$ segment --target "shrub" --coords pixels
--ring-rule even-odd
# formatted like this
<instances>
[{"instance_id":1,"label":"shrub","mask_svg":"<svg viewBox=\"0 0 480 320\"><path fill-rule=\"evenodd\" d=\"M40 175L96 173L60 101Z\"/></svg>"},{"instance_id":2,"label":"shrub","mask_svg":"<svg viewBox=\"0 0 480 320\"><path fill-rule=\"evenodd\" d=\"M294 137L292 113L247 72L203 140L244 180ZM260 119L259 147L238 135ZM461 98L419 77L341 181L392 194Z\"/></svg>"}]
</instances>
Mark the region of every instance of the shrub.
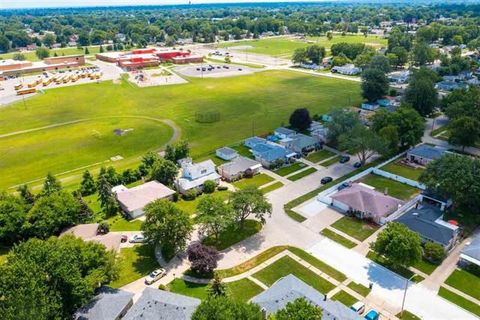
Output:
<instances>
[{"instance_id":1,"label":"shrub","mask_svg":"<svg viewBox=\"0 0 480 320\"><path fill-rule=\"evenodd\" d=\"M107 221L104 221L100 222L98 227L97 232L102 234L106 234L108 233L110 229L109 224Z\"/></svg>"},{"instance_id":2,"label":"shrub","mask_svg":"<svg viewBox=\"0 0 480 320\"><path fill-rule=\"evenodd\" d=\"M178 192L177 192L173 194L172 198L173 202L177 202L179 200L179 196Z\"/></svg>"},{"instance_id":3,"label":"shrub","mask_svg":"<svg viewBox=\"0 0 480 320\"><path fill-rule=\"evenodd\" d=\"M214 181L210 180L206 180L203 185L203 191L208 194L209 194L214 192L216 187L216 183Z\"/></svg>"},{"instance_id":4,"label":"shrub","mask_svg":"<svg viewBox=\"0 0 480 320\"><path fill-rule=\"evenodd\" d=\"M190 201L194 200L197 196L197 191L194 189L190 189L192 190L188 190L184 195L183 198L188 201Z\"/></svg>"},{"instance_id":5,"label":"shrub","mask_svg":"<svg viewBox=\"0 0 480 320\"><path fill-rule=\"evenodd\" d=\"M440 263L445 257L445 252L443 247L439 244L432 242L427 242L424 247L424 254L427 259L435 263Z\"/></svg>"},{"instance_id":6,"label":"shrub","mask_svg":"<svg viewBox=\"0 0 480 320\"><path fill-rule=\"evenodd\" d=\"M217 189L219 191L224 191L228 190L228 187L226 186L218 186Z\"/></svg>"}]
</instances>

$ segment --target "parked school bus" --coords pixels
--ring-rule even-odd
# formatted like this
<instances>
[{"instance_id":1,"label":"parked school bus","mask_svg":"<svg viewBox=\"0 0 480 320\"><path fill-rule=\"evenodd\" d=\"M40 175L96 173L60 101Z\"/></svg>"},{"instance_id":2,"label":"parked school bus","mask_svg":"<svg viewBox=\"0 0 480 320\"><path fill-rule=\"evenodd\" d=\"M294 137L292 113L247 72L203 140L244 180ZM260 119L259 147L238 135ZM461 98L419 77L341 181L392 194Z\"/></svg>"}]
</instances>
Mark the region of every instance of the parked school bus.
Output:
<instances>
[{"instance_id":1,"label":"parked school bus","mask_svg":"<svg viewBox=\"0 0 480 320\"><path fill-rule=\"evenodd\" d=\"M17 95L24 95L32 93L35 93L36 92L36 88L29 88L27 89L22 89L17 91Z\"/></svg>"}]
</instances>

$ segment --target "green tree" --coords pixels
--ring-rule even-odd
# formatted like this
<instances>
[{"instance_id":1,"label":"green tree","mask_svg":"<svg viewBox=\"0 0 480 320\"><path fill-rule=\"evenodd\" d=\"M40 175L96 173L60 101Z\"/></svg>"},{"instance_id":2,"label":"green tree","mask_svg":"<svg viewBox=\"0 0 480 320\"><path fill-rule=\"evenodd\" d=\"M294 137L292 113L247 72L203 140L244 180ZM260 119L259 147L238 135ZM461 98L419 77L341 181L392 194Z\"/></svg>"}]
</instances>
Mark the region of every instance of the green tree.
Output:
<instances>
[{"instance_id":1,"label":"green tree","mask_svg":"<svg viewBox=\"0 0 480 320\"><path fill-rule=\"evenodd\" d=\"M288 302L285 308L278 310L273 318L276 320L322 320L322 310L318 307L310 303L304 298L298 298L291 302Z\"/></svg>"},{"instance_id":2,"label":"green tree","mask_svg":"<svg viewBox=\"0 0 480 320\"><path fill-rule=\"evenodd\" d=\"M421 240L419 234L410 230L403 224L395 222L390 222L383 231L380 232L375 242L371 244L371 248L378 254L384 256L392 267L396 268L401 267L408 267L421 260L422 254Z\"/></svg>"},{"instance_id":3,"label":"green tree","mask_svg":"<svg viewBox=\"0 0 480 320\"><path fill-rule=\"evenodd\" d=\"M424 254L427 259L433 262L438 264L442 262L446 255L446 254L445 250L443 246L437 243L431 242L430 241L425 243L424 248Z\"/></svg>"},{"instance_id":4,"label":"green tree","mask_svg":"<svg viewBox=\"0 0 480 320\"><path fill-rule=\"evenodd\" d=\"M8 52L10 49L11 48L10 41L4 34L0 35L0 52Z\"/></svg>"},{"instance_id":5,"label":"green tree","mask_svg":"<svg viewBox=\"0 0 480 320\"><path fill-rule=\"evenodd\" d=\"M266 215L270 216L272 211L272 207L263 194L257 187L253 186L248 186L243 189L239 190L232 194L231 201L232 206L234 211L236 220L239 222L240 229L243 230L245 221L249 216L253 214L264 225L266 221L265 217Z\"/></svg>"},{"instance_id":6,"label":"green tree","mask_svg":"<svg viewBox=\"0 0 480 320\"><path fill-rule=\"evenodd\" d=\"M361 83L362 91L362 95L366 100L370 102L374 102L387 94L389 87L389 83L388 79L383 71L376 69L366 69L362 74L362 85Z\"/></svg>"},{"instance_id":7,"label":"green tree","mask_svg":"<svg viewBox=\"0 0 480 320\"><path fill-rule=\"evenodd\" d=\"M292 57L292 62L295 64L301 64L306 63L308 62L308 58L306 49L304 48L298 48L294 50Z\"/></svg>"},{"instance_id":8,"label":"green tree","mask_svg":"<svg viewBox=\"0 0 480 320\"><path fill-rule=\"evenodd\" d=\"M413 107L418 111L420 115L425 116L431 114L436 107L438 103L438 97L434 82L429 79L429 78L417 75L412 77L405 92L405 101Z\"/></svg>"},{"instance_id":9,"label":"green tree","mask_svg":"<svg viewBox=\"0 0 480 320\"><path fill-rule=\"evenodd\" d=\"M212 281L209 287L209 296L214 297L226 296L227 294L227 288L225 284L223 282L220 276L216 273L215 273Z\"/></svg>"},{"instance_id":10,"label":"green tree","mask_svg":"<svg viewBox=\"0 0 480 320\"><path fill-rule=\"evenodd\" d=\"M421 142L424 133L425 121L416 110L410 107L406 106L401 106L397 111L392 114L393 118L393 124L397 127L400 144L403 149L413 146Z\"/></svg>"},{"instance_id":11,"label":"green tree","mask_svg":"<svg viewBox=\"0 0 480 320\"><path fill-rule=\"evenodd\" d=\"M178 160L183 159L188 157L190 150L188 142L186 140L182 140L172 145L167 145L164 158L173 162L176 163Z\"/></svg>"},{"instance_id":12,"label":"green tree","mask_svg":"<svg viewBox=\"0 0 480 320\"><path fill-rule=\"evenodd\" d=\"M108 181L105 175L100 175L100 176L97 182L98 194L98 198L101 207L103 211L107 216L111 216L115 215L118 211L119 207L115 196L112 190L112 185Z\"/></svg>"},{"instance_id":13,"label":"green tree","mask_svg":"<svg viewBox=\"0 0 480 320\"><path fill-rule=\"evenodd\" d=\"M53 193L58 192L62 190L61 183L50 173L48 173L44 182L43 188L40 194L40 196L49 195Z\"/></svg>"},{"instance_id":14,"label":"green tree","mask_svg":"<svg viewBox=\"0 0 480 320\"><path fill-rule=\"evenodd\" d=\"M96 185L93 177L87 169L86 171L84 171L80 188L80 191L83 196L87 196L92 194L96 192Z\"/></svg>"},{"instance_id":15,"label":"green tree","mask_svg":"<svg viewBox=\"0 0 480 320\"><path fill-rule=\"evenodd\" d=\"M197 206L198 216L197 214L196 221L201 225L200 230L207 235L213 235L216 240L218 240L220 233L223 231L234 222L234 213L232 207L228 204L224 202L221 198L210 195L207 195L201 198Z\"/></svg>"},{"instance_id":16,"label":"green tree","mask_svg":"<svg viewBox=\"0 0 480 320\"><path fill-rule=\"evenodd\" d=\"M50 52L48 48L44 47L40 47L36 49L36 56L41 60L42 60L49 57L50 56Z\"/></svg>"},{"instance_id":17,"label":"green tree","mask_svg":"<svg viewBox=\"0 0 480 320\"><path fill-rule=\"evenodd\" d=\"M423 42L418 42L414 45L413 52L413 60L416 65L420 66L424 66L425 64L433 62L435 57L432 48L429 47L427 43Z\"/></svg>"},{"instance_id":18,"label":"green tree","mask_svg":"<svg viewBox=\"0 0 480 320\"><path fill-rule=\"evenodd\" d=\"M480 138L480 123L477 119L466 116L464 116L454 120L448 125L449 133L450 133L448 141L452 144L461 146L464 152L465 147L475 146Z\"/></svg>"},{"instance_id":19,"label":"green tree","mask_svg":"<svg viewBox=\"0 0 480 320\"><path fill-rule=\"evenodd\" d=\"M173 161L162 159L158 159L153 165L150 171L149 176L149 180L156 180L163 184L168 185L173 185L178 172L178 168Z\"/></svg>"},{"instance_id":20,"label":"green tree","mask_svg":"<svg viewBox=\"0 0 480 320\"><path fill-rule=\"evenodd\" d=\"M226 297L221 296L219 297L212 297L202 301L195 311L192 316L192 320L225 320L229 319L244 320L262 320L262 313L259 306L255 304L250 304Z\"/></svg>"},{"instance_id":21,"label":"green tree","mask_svg":"<svg viewBox=\"0 0 480 320\"><path fill-rule=\"evenodd\" d=\"M309 128L312 122L308 109L304 108L298 108L294 110L289 119L290 126L301 131Z\"/></svg>"},{"instance_id":22,"label":"green tree","mask_svg":"<svg viewBox=\"0 0 480 320\"><path fill-rule=\"evenodd\" d=\"M70 318L74 312L92 298L97 287L116 279L118 275L118 270L115 265L115 257L113 252L108 252L103 245L93 242L86 242L72 236L67 236L60 238L52 237L45 241L37 239L31 239L18 245L11 250L7 262L0 265L0 292L2 292L2 298L0 302L0 318L5 319L17 319L21 320L36 319L65 319Z\"/></svg>"},{"instance_id":23,"label":"green tree","mask_svg":"<svg viewBox=\"0 0 480 320\"><path fill-rule=\"evenodd\" d=\"M313 63L319 65L322 61L326 54L326 52L325 48L317 45L313 45L306 48L306 54L309 60Z\"/></svg>"},{"instance_id":24,"label":"green tree","mask_svg":"<svg viewBox=\"0 0 480 320\"><path fill-rule=\"evenodd\" d=\"M385 154L387 149L385 140L378 136L374 131L369 129L363 125L358 125L348 132L340 136L339 141L340 148L346 150L356 150L356 153L362 165L365 165L367 160L376 154Z\"/></svg>"},{"instance_id":25,"label":"green tree","mask_svg":"<svg viewBox=\"0 0 480 320\"><path fill-rule=\"evenodd\" d=\"M26 184L25 184L18 187L17 190L19 192L20 196L24 201L26 204L33 205L33 204L35 201L35 196L30 190Z\"/></svg>"},{"instance_id":26,"label":"green tree","mask_svg":"<svg viewBox=\"0 0 480 320\"><path fill-rule=\"evenodd\" d=\"M57 234L64 228L75 224L79 222L79 215L80 207L78 201L69 193L61 191L41 196L36 200L34 205L27 214L27 220L23 226L24 229L29 237L36 237L44 239Z\"/></svg>"},{"instance_id":27,"label":"green tree","mask_svg":"<svg viewBox=\"0 0 480 320\"><path fill-rule=\"evenodd\" d=\"M85 47L84 53L85 55L89 55L90 53L89 48L87 47Z\"/></svg>"},{"instance_id":28,"label":"green tree","mask_svg":"<svg viewBox=\"0 0 480 320\"><path fill-rule=\"evenodd\" d=\"M10 245L15 243L22 239L24 230L22 228L27 218L27 213L28 209L23 201L12 195L4 193L0 193L0 242L3 244Z\"/></svg>"},{"instance_id":29,"label":"green tree","mask_svg":"<svg viewBox=\"0 0 480 320\"><path fill-rule=\"evenodd\" d=\"M390 63L388 59L385 55L380 55L378 54L373 56L369 64L368 63L368 68L380 70L384 73L388 73L392 71L391 70Z\"/></svg>"},{"instance_id":30,"label":"green tree","mask_svg":"<svg viewBox=\"0 0 480 320\"><path fill-rule=\"evenodd\" d=\"M55 35L51 33L47 33L44 37L42 41L43 41L43 43L46 47L51 48L56 41L56 37Z\"/></svg>"},{"instance_id":31,"label":"green tree","mask_svg":"<svg viewBox=\"0 0 480 320\"><path fill-rule=\"evenodd\" d=\"M15 53L13 56L13 60L20 61L25 61L26 59L25 55L21 53Z\"/></svg>"},{"instance_id":32,"label":"green tree","mask_svg":"<svg viewBox=\"0 0 480 320\"><path fill-rule=\"evenodd\" d=\"M403 47L396 47L391 50L391 53L395 54L397 58L396 66L401 66L405 65L408 61L408 51Z\"/></svg>"},{"instance_id":33,"label":"green tree","mask_svg":"<svg viewBox=\"0 0 480 320\"><path fill-rule=\"evenodd\" d=\"M347 109L343 108L336 108L331 111L330 115L332 119L330 122L327 122L326 126L328 129L328 138L335 146L338 142L338 140L341 135L351 131L352 129L361 124L360 117L359 119L358 113L352 112Z\"/></svg>"},{"instance_id":34,"label":"green tree","mask_svg":"<svg viewBox=\"0 0 480 320\"><path fill-rule=\"evenodd\" d=\"M203 192L207 194L210 194L214 192L216 188L217 184L212 180L206 180L203 185Z\"/></svg>"},{"instance_id":35,"label":"green tree","mask_svg":"<svg viewBox=\"0 0 480 320\"><path fill-rule=\"evenodd\" d=\"M141 227L148 242L154 245L160 245L163 255L167 260L175 255L175 253L181 250L184 250L188 240L189 240L193 229L192 221L187 213L180 209L171 202L163 199L149 203L145 208L145 220Z\"/></svg>"}]
</instances>

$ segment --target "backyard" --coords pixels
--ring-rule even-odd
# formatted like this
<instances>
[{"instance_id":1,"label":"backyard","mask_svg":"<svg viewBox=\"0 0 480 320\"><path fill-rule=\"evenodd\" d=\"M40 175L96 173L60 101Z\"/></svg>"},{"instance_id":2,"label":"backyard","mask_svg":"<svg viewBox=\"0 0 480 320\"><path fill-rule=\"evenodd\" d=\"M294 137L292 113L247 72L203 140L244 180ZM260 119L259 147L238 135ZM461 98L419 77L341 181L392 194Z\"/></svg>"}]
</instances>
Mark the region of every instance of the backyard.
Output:
<instances>
[{"instance_id":1,"label":"backyard","mask_svg":"<svg viewBox=\"0 0 480 320\"><path fill-rule=\"evenodd\" d=\"M416 168L400 164L400 163L396 162L392 162L380 168L383 170L412 180L418 181L420 176L425 169L420 167Z\"/></svg>"},{"instance_id":2,"label":"backyard","mask_svg":"<svg viewBox=\"0 0 480 320\"><path fill-rule=\"evenodd\" d=\"M168 119L175 122L175 132L190 141L193 158L201 158L219 147L236 143L252 135L271 131L287 118L300 100L309 107L311 113L326 113L333 105L338 106L360 102L359 84L322 77L314 77L287 71L265 71L246 76L217 79L189 79L189 84L142 88L133 87L125 81L115 85L109 81L99 83L50 89L21 103L0 109L0 177L0 189L43 178L49 171L63 179L67 187L79 182L83 170L87 167L96 175L101 165L112 165L119 169L137 166L141 157L147 150L159 150L172 136L173 130L157 119ZM219 121L211 123L196 122L196 115L198 110L219 113ZM133 129L120 136L113 134L114 129ZM108 159L119 154L123 159L113 162ZM39 186L43 181L30 182L30 186ZM255 132L252 132L252 121L254 121ZM31 130L23 134L18 131Z\"/></svg>"},{"instance_id":3,"label":"backyard","mask_svg":"<svg viewBox=\"0 0 480 320\"><path fill-rule=\"evenodd\" d=\"M225 249L259 232L262 228L262 224L255 220L245 220L243 229L239 228L238 224L234 224L229 227L220 233L219 238L215 239L212 235L208 237L203 240L203 244L216 247L220 251Z\"/></svg>"},{"instance_id":4,"label":"backyard","mask_svg":"<svg viewBox=\"0 0 480 320\"><path fill-rule=\"evenodd\" d=\"M329 158L335 156L335 153L332 152L324 149L309 154L305 159L314 163L317 163L324 160Z\"/></svg>"},{"instance_id":5,"label":"backyard","mask_svg":"<svg viewBox=\"0 0 480 320\"><path fill-rule=\"evenodd\" d=\"M233 183L234 186L239 189L242 189L248 186L252 186L259 187L268 183L274 181L274 179L266 174L262 173L249 178L247 178L247 177Z\"/></svg>"},{"instance_id":6,"label":"backyard","mask_svg":"<svg viewBox=\"0 0 480 320\"><path fill-rule=\"evenodd\" d=\"M362 183L366 184L375 188L379 192L385 192L389 195L395 198L402 200L408 200L419 193L421 190L403 183L374 174L370 174L361 180Z\"/></svg>"},{"instance_id":7,"label":"backyard","mask_svg":"<svg viewBox=\"0 0 480 320\"><path fill-rule=\"evenodd\" d=\"M159 266L154 254L154 250L152 246L148 245L137 245L133 247L121 249L118 259L119 269L119 278L111 283L110 286L114 288L119 288L140 278L148 275L152 271Z\"/></svg>"},{"instance_id":8,"label":"backyard","mask_svg":"<svg viewBox=\"0 0 480 320\"><path fill-rule=\"evenodd\" d=\"M331 227L335 229L343 232L360 241L363 241L373 234L379 227L363 220L358 219L353 217L345 216L333 223Z\"/></svg>"}]
</instances>

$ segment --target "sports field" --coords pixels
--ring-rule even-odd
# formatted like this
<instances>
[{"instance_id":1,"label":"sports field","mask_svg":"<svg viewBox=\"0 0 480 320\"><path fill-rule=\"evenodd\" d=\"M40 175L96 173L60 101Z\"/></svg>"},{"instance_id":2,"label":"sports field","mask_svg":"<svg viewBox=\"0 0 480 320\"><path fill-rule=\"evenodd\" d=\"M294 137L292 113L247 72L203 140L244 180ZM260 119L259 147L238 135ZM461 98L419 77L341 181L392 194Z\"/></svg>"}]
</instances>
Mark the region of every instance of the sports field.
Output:
<instances>
[{"instance_id":1,"label":"sports field","mask_svg":"<svg viewBox=\"0 0 480 320\"><path fill-rule=\"evenodd\" d=\"M74 47L65 48L53 49L50 50L50 56L53 57L55 52L59 56L65 55L84 54L85 50L83 48L79 49ZM28 52L22 52L20 53L24 55L26 60L33 61L38 61L40 60L36 55L35 51L30 51ZM0 54L0 60L7 59L12 59L16 53L20 52L9 52L10 53ZM90 56L94 54L99 53L99 46L88 46Z\"/></svg>"},{"instance_id":2,"label":"sports field","mask_svg":"<svg viewBox=\"0 0 480 320\"><path fill-rule=\"evenodd\" d=\"M66 179L63 184L78 183L84 166L95 164L119 155L125 159L105 164L121 168L133 167L138 164L139 159L147 150L158 149L171 139L173 133L189 140L194 158L204 156L221 146L237 142L253 134L266 133L286 122L292 110L298 107L308 107L313 115L327 112L332 108L360 102L359 86L356 82L308 75L287 71L265 71L251 75L218 79L189 79L189 84L142 88L135 87L125 81L119 84L106 82L53 89L27 100L25 104L19 103L0 109L0 190L19 184L44 177L49 170L55 174L71 171L59 178ZM215 123L200 123L195 120L197 111L211 111L220 115ZM4 137L5 134L60 124L81 119L92 119L88 121ZM175 130L158 121L139 118L127 118L132 116L172 120ZM113 135L113 129L135 129L122 136ZM90 169L99 169L99 163Z\"/></svg>"},{"instance_id":3,"label":"sports field","mask_svg":"<svg viewBox=\"0 0 480 320\"><path fill-rule=\"evenodd\" d=\"M322 46L328 49L334 44L343 42L350 43L364 43L367 45L379 48L387 45L387 39L378 36L348 35L342 36L338 34L334 34L333 38L330 41L326 36L318 37L308 37L305 39L295 39L287 37L266 38L266 39L232 42L223 43L219 46L226 48L230 48L238 51L269 55L284 58L290 58L295 49L309 46L314 44Z\"/></svg>"}]
</instances>

